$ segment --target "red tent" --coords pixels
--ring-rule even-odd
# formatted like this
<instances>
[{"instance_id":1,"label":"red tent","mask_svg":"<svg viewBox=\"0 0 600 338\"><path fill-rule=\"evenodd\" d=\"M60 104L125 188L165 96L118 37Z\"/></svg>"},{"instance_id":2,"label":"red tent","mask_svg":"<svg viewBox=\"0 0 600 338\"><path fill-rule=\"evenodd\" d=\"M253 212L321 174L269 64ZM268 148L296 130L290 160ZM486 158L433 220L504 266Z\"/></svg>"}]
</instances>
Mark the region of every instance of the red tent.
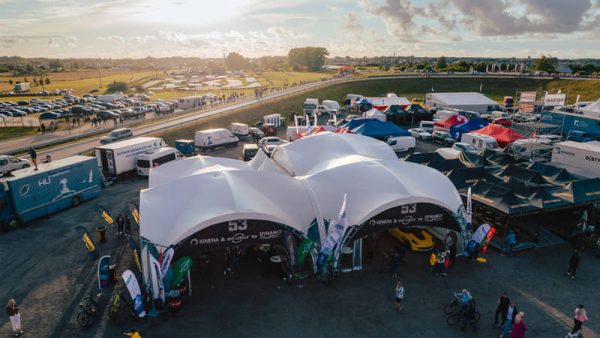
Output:
<instances>
[{"instance_id":1,"label":"red tent","mask_svg":"<svg viewBox=\"0 0 600 338\"><path fill-rule=\"evenodd\" d=\"M471 133L475 133L487 135L493 137L497 140L499 147L505 147L509 144L519 139L524 139L525 137L510 128L504 127L500 125L490 124L485 127L481 129L477 130L471 131Z\"/></svg>"},{"instance_id":2,"label":"red tent","mask_svg":"<svg viewBox=\"0 0 600 338\"><path fill-rule=\"evenodd\" d=\"M460 115L453 115L445 120L437 122L434 123L434 126L444 130L449 131L451 127L468 122L468 118L464 116Z\"/></svg>"},{"instance_id":3,"label":"red tent","mask_svg":"<svg viewBox=\"0 0 600 338\"><path fill-rule=\"evenodd\" d=\"M315 134L328 131L336 133L351 133L348 129L342 128L338 128L334 126L326 125L322 126L313 127L310 134ZM298 135L298 139L304 136L307 136L308 134L306 131L305 133L301 133Z\"/></svg>"}]
</instances>

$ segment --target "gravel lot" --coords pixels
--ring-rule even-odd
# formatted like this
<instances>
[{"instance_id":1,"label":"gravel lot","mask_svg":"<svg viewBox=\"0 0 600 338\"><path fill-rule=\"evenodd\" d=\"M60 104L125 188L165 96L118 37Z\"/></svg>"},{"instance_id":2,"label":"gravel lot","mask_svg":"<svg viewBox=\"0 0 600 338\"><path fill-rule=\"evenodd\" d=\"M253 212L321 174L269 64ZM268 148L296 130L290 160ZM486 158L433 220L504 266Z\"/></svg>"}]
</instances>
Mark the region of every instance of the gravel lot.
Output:
<instances>
[{"instance_id":1,"label":"gravel lot","mask_svg":"<svg viewBox=\"0 0 600 338\"><path fill-rule=\"evenodd\" d=\"M243 257L241 273L223 277L221 257L216 251L206 271L192 270L193 295L186 298L181 311L158 318L132 322L124 320L117 324L108 321L106 314L85 332L77 326L75 318L79 301L96 288L96 262L91 260L73 227L83 225L93 234L94 227L103 222L97 211L102 205L115 216L127 201L139 199L139 190L148 185L143 178L118 184L104 190L99 198L8 233L0 234L0 256L6 259L0 270L0 299L16 298L21 307L23 327L26 337L117 337L125 330L135 327L146 337L257 337L353 336L452 337L490 337L499 335L499 330L491 328L497 296L503 291L507 291L520 310L526 312L526 321L530 327L527 337L563 337L571 323L572 311L577 304L584 303L591 319L586 324L586 337L600 337L600 322L596 319L600 310L600 301L595 293L600 276L599 261L589 253L584 253L577 279L571 281L565 274L571 248L567 245L520 253L509 258L492 251L487 254L488 263L481 263L460 259L446 278L428 274L428 254L409 252L406 265L400 267L399 279L405 284L406 297L401 314L393 311L393 289L395 282L388 273L379 273L381 257L378 253L366 260L363 271L342 274L331 287L310 277L290 287L282 278L276 265L264 275L253 258ZM481 318L479 330L465 333L447 325L441 308L451 299L451 293L467 287L477 299ZM109 231L109 243L98 244L101 254L111 254L118 267L118 276L125 269L133 269L131 252L125 241L116 240L114 231ZM213 156L241 157L241 144L237 147L214 151ZM10 324L4 315L0 324L0 336L10 336ZM432 144L418 141L417 151L430 151L436 147Z\"/></svg>"}]
</instances>

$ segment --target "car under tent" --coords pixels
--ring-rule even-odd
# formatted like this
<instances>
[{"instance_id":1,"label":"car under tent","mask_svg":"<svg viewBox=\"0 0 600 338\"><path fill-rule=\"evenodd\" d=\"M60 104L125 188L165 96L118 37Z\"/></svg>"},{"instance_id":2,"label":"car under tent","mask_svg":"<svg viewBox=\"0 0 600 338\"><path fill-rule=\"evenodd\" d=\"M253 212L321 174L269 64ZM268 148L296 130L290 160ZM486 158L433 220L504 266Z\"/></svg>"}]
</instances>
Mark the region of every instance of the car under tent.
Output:
<instances>
[{"instance_id":1,"label":"car under tent","mask_svg":"<svg viewBox=\"0 0 600 338\"><path fill-rule=\"evenodd\" d=\"M394 152L385 143L360 135L323 132L277 147L269 157L261 151L249 162L203 156L192 157L156 168L150 173L149 188L140 192L140 231L143 261L144 253L154 255L171 247L175 247L175 255L188 255L240 245L252 245L282 242L282 233L291 232L296 246L309 237L320 247L326 237L328 224L337 218L345 195L347 199L346 216L349 225L342 244L351 255L349 270L362 269L362 240L372 234L400 227L425 227L442 240L451 233L456 234L458 253L464 250L465 227L462 201L451 181L437 170L413 163L398 160ZM308 268L316 269L317 250L312 250Z\"/></svg>"}]
</instances>

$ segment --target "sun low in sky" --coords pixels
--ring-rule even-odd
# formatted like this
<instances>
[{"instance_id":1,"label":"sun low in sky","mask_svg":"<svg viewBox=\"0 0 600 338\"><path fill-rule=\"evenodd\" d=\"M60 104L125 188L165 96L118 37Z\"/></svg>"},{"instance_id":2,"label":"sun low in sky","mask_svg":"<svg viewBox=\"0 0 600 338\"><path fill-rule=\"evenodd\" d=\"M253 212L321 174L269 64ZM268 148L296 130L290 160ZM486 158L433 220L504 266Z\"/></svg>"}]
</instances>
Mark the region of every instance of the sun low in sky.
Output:
<instances>
[{"instance_id":1,"label":"sun low in sky","mask_svg":"<svg viewBox=\"0 0 600 338\"><path fill-rule=\"evenodd\" d=\"M565 1L529 0L322 0L194 0L0 0L0 55L59 57L102 57L106 58L183 56L220 57L233 50L251 57L266 55L285 55L293 46L325 46L333 56L413 55L418 56L489 56L522 57L549 54L562 58L600 58L600 0L571 0Z\"/></svg>"}]
</instances>

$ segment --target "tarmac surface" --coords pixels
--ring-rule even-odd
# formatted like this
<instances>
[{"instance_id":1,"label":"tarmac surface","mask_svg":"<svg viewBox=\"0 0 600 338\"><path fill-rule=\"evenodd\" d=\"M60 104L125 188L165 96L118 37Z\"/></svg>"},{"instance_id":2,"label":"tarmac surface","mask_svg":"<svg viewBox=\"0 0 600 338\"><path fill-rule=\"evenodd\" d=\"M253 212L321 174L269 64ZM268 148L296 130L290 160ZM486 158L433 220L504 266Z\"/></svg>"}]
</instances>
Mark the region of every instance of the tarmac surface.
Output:
<instances>
[{"instance_id":1,"label":"tarmac surface","mask_svg":"<svg viewBox=\"0 0 600 338\"><path fill-rule=\"evenodd\" d=\"M139 199L139 190L147 186L146 179L135 179L104 189L100 197L47 218L33 222L17 230L0 234L0 257L5 258L0 268L0 300L16 299L21 309L24 337L119 337L125 330L136 328L145 337L282 337L372 337L488 337L499 336L499 329L491 329L497 298L505 290L524 316L529 328L526 337L563 337L572 324L572 314L576 304L585 304L590 320L585 323L585 337L600 337L600 299L597 295L600 261L585 251L575 280L566 277L567 262L572 249L569 244L519 253L512 257L505 257L494 251L486 253L486 264L459 257L455 266L446 277L428 274L428 253L408 253L406 265L400 266L398 279L402 281L406 290L402 313L394 312L393 291L396 282L387 271L380 272L382 255L376 250L371 259L366 253L363 271L341 274L331 287L312 277L289 284L281 278L281 269L275 265L262 269L251 255L242 257L240 273L223 276L222 254L214 252L209 264L202 264L195 256L192 277L192 295L185 297L182 309L176 313L133 321L124 316L115 323L108 320L104 306L102 316L90 328L83 330L76 324L77 307L82 298L97 291L97 262L91 259L74 228L82 224L96 240L94 228L103 222L98 210L104 206L114 217L126 207L126 202ZM458 327L449 327L441 308L462 288L468 288L476 299L481 317L478 331L461 332ZM118 239L111 228L108 243L96 243L101 255L110 254L117 265L118 277L126 268L135 271L130 250L125 239ZM213 152L213 156L241 157L241 146ZM8 337L11 333L10 324L6 315L0 321L0 337ZM430 151L437 146L418 141L417 151ZM106 302L114 292L114 288L104 296ZM134 236L139 231L134 224Z\"/></svg>"}]
</instances>

